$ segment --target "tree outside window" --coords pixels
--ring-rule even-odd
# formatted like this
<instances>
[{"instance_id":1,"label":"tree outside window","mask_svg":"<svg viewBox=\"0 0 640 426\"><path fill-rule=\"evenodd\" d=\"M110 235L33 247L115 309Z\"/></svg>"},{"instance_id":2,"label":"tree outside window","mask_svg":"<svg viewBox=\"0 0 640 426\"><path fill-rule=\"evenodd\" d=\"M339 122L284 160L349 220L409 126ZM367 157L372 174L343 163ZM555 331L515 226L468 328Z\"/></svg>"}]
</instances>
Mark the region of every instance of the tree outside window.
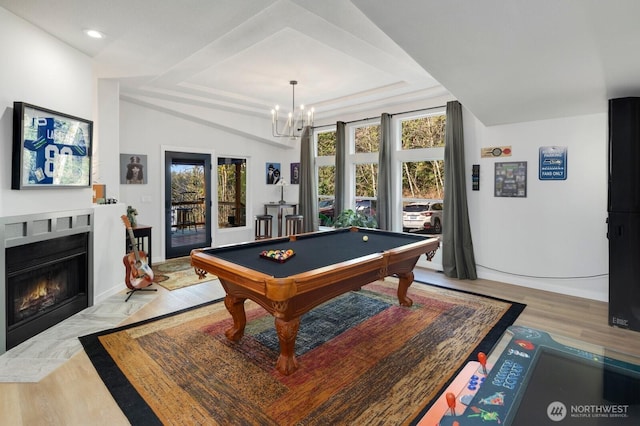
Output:
<instances>
[{"instance_id":1,"label":"tree outside window","mask_svg":"<svg viewBox=\"0 0 640 426\"><path fill-rule=\"evenodd\" d=\"M401 149L406 150L427 148L444 147L444 134L446 119L445 115L440 114L408 120L402 121L402 138Z\"/></svg>"},{"instance_id":2,"label":"tree outside window","mask_svg":"<svg viewBox=\"0 0 640 426\"><path fill-rule=\"evenodd\" d=\"M379 152L380 135L379 131L380 127L379 125L371 125L373 126L359 127L355 129L355 153L375 153Z\"/></svg>"},{"instance_id":3,"label":"tree outside window","mask_svg":"<svg viewBox=\"0 0 640 426\"><path fill-rule=\"evenodd\" d=\"M319 157L324 156L336 156L336 131L329 131L327 132L322 132L317 134L317 154Z\"/></svg>"}]
</instances>

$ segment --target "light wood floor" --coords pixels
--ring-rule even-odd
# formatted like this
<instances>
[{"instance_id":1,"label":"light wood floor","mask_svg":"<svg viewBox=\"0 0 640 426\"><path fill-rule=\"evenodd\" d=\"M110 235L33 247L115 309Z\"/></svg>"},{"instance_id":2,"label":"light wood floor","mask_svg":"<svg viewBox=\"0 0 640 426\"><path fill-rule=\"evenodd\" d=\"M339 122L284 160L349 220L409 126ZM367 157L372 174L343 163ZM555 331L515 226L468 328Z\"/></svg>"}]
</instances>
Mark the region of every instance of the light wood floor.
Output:
<instances>
[{"instance_id":1,"label":"light wood floor","mask_svg":"<svg viewBox=\"0 0 640 426\"><path fill-rule=\"evenodd\" d=\"M85 353L81 352L40 382L31 384L0 383L0 425L124 425L128 423L97 374ZM607 323L607 307L606 303L523 288L486 280L462 281L448 279L443 274L422 269L417 276L432 283L458 289L466 290L527 304L527 308L515 323L552 332L595 345L602 345L640 358L640 333L609 327ZM217 298L220 293L219 283L214 281L170 292L160 287L157 298L128 319L124 324L142 320Z\"/></svg>"}]
</instances>

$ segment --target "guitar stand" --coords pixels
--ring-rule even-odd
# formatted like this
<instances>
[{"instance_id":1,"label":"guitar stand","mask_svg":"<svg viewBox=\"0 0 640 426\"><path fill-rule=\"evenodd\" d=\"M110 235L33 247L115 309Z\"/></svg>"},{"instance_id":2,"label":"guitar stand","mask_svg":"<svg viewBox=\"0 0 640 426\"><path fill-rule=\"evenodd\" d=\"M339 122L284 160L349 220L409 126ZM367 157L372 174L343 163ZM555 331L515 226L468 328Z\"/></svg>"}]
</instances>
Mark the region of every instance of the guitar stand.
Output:
<instances>
[{"instance_id":1,"label":"guitar stand","mask_svg":"<svg viewBox=\"0 0 640 426\"><path fill-rule=\"evenodd\" d=\"M126 299L125 298L125 302L127 302L135 292L140 291L157 291L157 289L143 288L136 288L129 290L126 294L128 295Z\"/></svg>"}]
</instances>

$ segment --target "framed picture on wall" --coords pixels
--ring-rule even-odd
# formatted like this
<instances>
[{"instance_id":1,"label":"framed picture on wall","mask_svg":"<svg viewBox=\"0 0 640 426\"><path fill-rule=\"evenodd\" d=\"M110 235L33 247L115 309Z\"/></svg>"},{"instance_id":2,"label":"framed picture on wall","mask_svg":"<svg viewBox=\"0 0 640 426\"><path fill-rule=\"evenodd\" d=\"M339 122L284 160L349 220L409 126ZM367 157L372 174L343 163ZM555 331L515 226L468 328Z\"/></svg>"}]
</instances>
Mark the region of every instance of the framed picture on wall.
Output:
<instances>
[{"instance_id":1,"label":"framed picture on wall","mask_svg":"<svg viewBox=\"0 0 640 426\"><path fill-rule=\"evenodd\" d=\"M282 178L281 168L281 164L279 163L268 162L266 165L266 184L277 184Z\"/></svg>"},{"instance_id":2,"label":"framed picture on wall","mask_svg":"<svg viewBox=\"0 0 640 426\"><path fill-rule=\"evenodd\" d=\"M291 184L299 184L300 182L300 163L291 163L290 168Z\"/></svg>"},{"instance_id":3,"label":"framed picture on wall","mask_svg":"<svg viewBox=\"0 0 640 426\"><path fill-rule=\"evenodd\" d=\"M495 176L494 197L526 197L527 185L527 162L497 162L495 165Z\"/></svg>"},{"instance_id":4,"label":"framed picture on wall","mask_svg":"<svg viewBox=\"0 0 640 426\"><path fill-rule=\"evenodd\" d=\"M139 154L120 154L120 165L121 175L120 184L147 184L147 156Z\"/></svg>"},{"instance_id":5,"label":"framed picture on wall","mask_svg":"<svg viewBox=\"0 0 640 426\"><path fill-rule=\"evenodd\" d=\"M92 140L93 122L87 120L22 102L14 102L13 121L12 184L11 189L74 188L91 186Z\"/></svg>"}]
</instances>

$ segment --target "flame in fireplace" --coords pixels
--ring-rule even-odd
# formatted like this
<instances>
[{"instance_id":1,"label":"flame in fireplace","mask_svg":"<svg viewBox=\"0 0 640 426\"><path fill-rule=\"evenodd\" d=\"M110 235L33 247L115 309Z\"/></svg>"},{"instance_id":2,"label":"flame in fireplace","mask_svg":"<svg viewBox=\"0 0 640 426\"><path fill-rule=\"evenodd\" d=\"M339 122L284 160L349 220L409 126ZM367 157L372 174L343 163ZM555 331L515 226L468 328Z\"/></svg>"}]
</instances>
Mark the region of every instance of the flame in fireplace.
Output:
<instances>
[{"instance_id":1,"label":"flame in fireplace","mask_svg":"<svg viewBox=\"0 0 640 426\"><path fill-rule=\"evenodd\" d=\"M22 301L18 309L20 311L33 308L34 306L38 306L41 309L52 305L56 300L62 289L58 281L51 278L43 278L36 284L32 288L30 292L22 297Z\"/></svg>"}]
</instances>

